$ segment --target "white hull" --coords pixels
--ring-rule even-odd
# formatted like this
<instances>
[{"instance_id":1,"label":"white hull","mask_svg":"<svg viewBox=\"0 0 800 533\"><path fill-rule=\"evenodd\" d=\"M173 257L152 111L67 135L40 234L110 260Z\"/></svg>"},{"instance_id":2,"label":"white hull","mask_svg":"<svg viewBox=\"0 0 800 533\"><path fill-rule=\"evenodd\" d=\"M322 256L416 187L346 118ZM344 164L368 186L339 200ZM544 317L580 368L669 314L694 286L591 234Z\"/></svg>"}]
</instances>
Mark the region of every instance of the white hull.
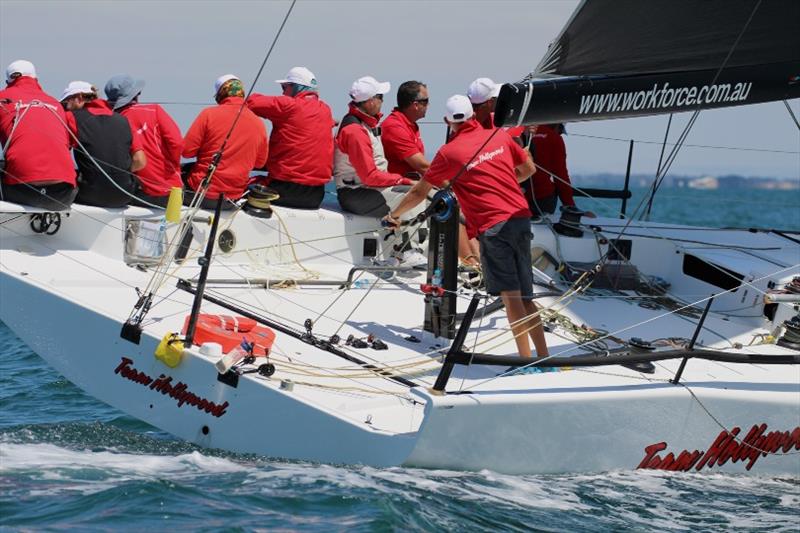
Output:
<instances>
[{"instance_id":1,"label":"white hull","mask_svg":"<svg viewBox=\"0 0 800 533\"><path fill-rule=\"evenodd\" d=\"M152 274L126 266L122 260L121 216L143 216L149 211L132 207L124 213L75 206L56 236L33 235L25 218L0 224L0 319L65 377L96 398L180 438L202 446L292 459L383 466L400 465L522 473L586 472L637 468L652 444L649 466L659 466L654 457L698 451L691 470L714 471L800 474L800 428L797 449L755 458L720 463L712 448L720 433L738 428L742 440L754 426L767 425L759 435L775 431L792 433L800 424L800 367L793 365L726 364L690 359L679 385L671 384L680 360L657 362L655 374L643 374L617 365L490 379L504 369L484 366L457 367L443 397L429 393L441 365L430 349L448 344L421 330L422 298L414 287L425 280L420 276L397 283L378 283L359 306L366 289L341 292L330 286L267 290L245 286L217 289L273 319L280 315L295 329L307 318L315 318L315 330L330 335L356 306L338 335L376 333L390 348L384 351L348 349L353 355L406 377L418 385L412 389L279 332L272 359L278 371L270 378L254 373L241 376L236 387L218 381L213 359L195 348L186 351L179 366L171 369L152 355L164 334L180 331L193 295L174 288L174 278L159 292L138 345L120 338L120 329L137 299L134 287L144 287ZM343 279L351 266L362 261L360 232L372 230L381 239L376 222L323 210L318 214L280 209L300 263L324 279ZM240 213L231 224L240 245L233 253L216 258L210 279L243 275L251 277L302 275L286 248L287 236L274 220L262 221ZM562 312L574 321L613 331L635 323L619 337L690 337L697 320L633 306L629 302L578 297ZM755 336L769 332L773 324L750 307L736 319L712 311L698 343L736 353L793 354L771 343L747 347ZM642 270L672 280L674 289L700 293L699 280L677 277L669 260L655 260L668 241L649 237L635 240L633 260ZM752 262L753 286L767 286L765 263L779 272L768 279L787 280L798 273L797 261L782 269L800 247L787 243ZM490 336L507 325L502 311L475 323L465 346L471 347L476 335ZM592 248L574 240L559 245L575 261L592 260ZM547 337L554 354L575 347L557 331ZM174 270L175 277L193 278L199 270L193 260ZM544 227L537 227L535 244L555 253ZM509 337L492 352L513 355L513 343ZM232 314L213 304L204 302L203 313ZM195 248L204 247L205 229L197 224ZM351 237L302 244L327 234ZM403 339L411 333L423 341L415 345ZM278 256L262 247L280 243ZM554 296L538 302L559 307ZM280 387L287 378L295 383L291 390ZM734 255L717 247L706 253ZM314 315L331 304L324 317ZM397 371L408 360L418 363ZM728 305L724 294L717 306Z\"/></svg>"}]
</instances>

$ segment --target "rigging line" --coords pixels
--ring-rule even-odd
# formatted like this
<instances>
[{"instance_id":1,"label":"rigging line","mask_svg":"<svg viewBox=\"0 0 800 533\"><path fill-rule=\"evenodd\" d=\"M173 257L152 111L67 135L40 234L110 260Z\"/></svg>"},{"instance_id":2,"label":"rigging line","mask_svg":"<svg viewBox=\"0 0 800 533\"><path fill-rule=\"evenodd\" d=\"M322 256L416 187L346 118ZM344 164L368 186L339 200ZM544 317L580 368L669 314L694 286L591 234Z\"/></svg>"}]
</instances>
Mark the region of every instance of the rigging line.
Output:
<instances>
[{"instance_id":1,"label":"rigging line","mask_svg":"<svg viewBox=\"0 0 800 533\"><path fill-rule=\"evenodd\" d=\"M789 101L783 100L783 102L786 107L788 112L795 124L798 129L799 131L800 129L800 123L794 113L791 107L788 102Z\"/></svg>"},{"instance_id":2,"label":"rigging line","mask_svg":"<svg viewBox=\"0 0 800 533\"><path fill-rule=\"evenodd\" d=\"M699 103L675 146L673 148L660 176L657 175L652 194L655 194L669 169L670 168L695 122L701 110ZM728 52L726 56L709 85L714 85L729 61L733 53L751 22L755 14L758 10L763 0L758 0L751 13Z\"/></svg>"},{"instance_id":3,"label":"rigging line","mask_svg":"<svg viewBox=\"0 0 800 533\"><path fill-rule=\"evenodd\" d=\"M55 116L73 139L81 150L108 181L116 188L129 197L145 204L149 207L163 210L164 208L148 202L140 198L123 188L107 174L107 172L102 168L98 162L89 152L61 117L55 110L45 106L45 108ZM107 165L113 168L126 172L134 176L136 175L127 170L120 169L112 165Z\"/></svg>"},{"instance_id":4,"label":"rigging line","mask_svg":"<svg viewBox=\"0 0 800 533\"><path fill-rule=\"evenodd\" d=\"M529 364L497 375L493 377L470 386L467 390L483 385L501 377L504 377L517 370L540 364L551 358L570 353L583 346L579 344L543 358L536 358ZM675 311L671 311L647 319L635 324L630 325L602 336L593 340L603 340L613 337L617 337L620 333L665 317L675 313ZM717 297L733 291L732 289L721 292L715 295L704 298L682 308L684 309L704 302L711 298ZM779 270L752 281L759 281L799 266L800 264L788 268Z\"/></svg>"},{"instance_id":5,"label":"rigging line","mask_svg":"<svg viewBox=\"0 0 800 533\"><path fill-rule=\"evenodd\" d=\"M684 148L697 148L708 149L731 150L739 152L744 151L771 153L794 155L800 154L800 151L783 150L762 148L724 146L713 145L691 144L684 143ZM631 139L626 139L614 137L585 134L581 134L570 131L568 135L571 137L578 137L629 143ZM660 141L632 139L638 144L644 144L659 145L664 144ZM676 143L665 143L669 146L674 146Z\"/></svg>"},{"instance_id":6,"label":"rigging line","mask_svg":"<svg viewBox=\"0 0 800 533\"><path fill-rule=\"evenodd\" d=\"M673 117L673 113L670 113L662 144L658 163L656 173L656 177L661 174L662 168L662 164L664 153L666 146ZM647 209L644 215L645 220L649 220L651 212L653 201L658 188L656 187L651 194L648 203Z\"/></svg>"},{"instance_id":7,"label":"rigging line","mask_svg":"<svg viewBox=\"0 0 800 533\"><path fill-rule=\"evenodd\" d=\"M293 0L276 34L249 89L239 108L235 117L220 147L216 152L208 168L207 174L195 193L193 201L196 201L198 205L205 196L210 185L211 180L221 159L228 142L241 116L246 105L247 98L251 95L260 76L282 32L295 5L297 0Z\"/></svg>"}]
</instances>

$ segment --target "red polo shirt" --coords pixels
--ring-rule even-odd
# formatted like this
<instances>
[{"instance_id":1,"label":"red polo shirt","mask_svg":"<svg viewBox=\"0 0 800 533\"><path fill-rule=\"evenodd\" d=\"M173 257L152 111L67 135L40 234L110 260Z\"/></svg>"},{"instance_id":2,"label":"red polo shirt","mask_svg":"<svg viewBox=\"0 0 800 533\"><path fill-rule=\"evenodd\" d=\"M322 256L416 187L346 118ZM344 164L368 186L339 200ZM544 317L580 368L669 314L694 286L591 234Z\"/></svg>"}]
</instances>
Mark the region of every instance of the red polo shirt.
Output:
<instances>
[{"instance_id":1,"label":"red polo shirt","mask_svg":"<svg viewBox=\"0 0 800 533\"><path fill-rule=\"evenodd\" d=\"M562 136L553 128L548 125L540 125L532 138L537 169L532 178L534 195L538 199L545 198L557 192L562 204L570 206L575 205L566 163L566 149ZM560 179L552 178L544 169L559 177Z\"/></svg>"},{"instance_id":2,"label":"red polo shirt","mask_svg":"<svg viewBox=\"0 0 800 533\"><path fill-rule=\"evenodd\" d=\"M160 105L135 103L125 107L119 111L130 123L133 135L134 142L141 142L147 161L146 166L137 172L144 193L151 196L164 196L168 195L172 187L182 187L182 181L180 175L180 158L183 145L183 141L180 130L175 122Z\"/></svg>"},{"instance_id":3,"label":"red polo shirt","mask_svg":"<svg viewBox=\"0 0 800 533\"><path fill-rule=\"evenodd\" d=\"M333 173L333 161L334 143L332 129L335 125L330 107L313 91L305 91L293 96L268 96L254 93L247 100L247 105L255 114L272 122L273 128L269 141L269 157L267 163L270 177L307 186L320 186L329 182Z\"/></svg>"},{"instance_id":4,"label":"red polo shirt","mask_svg":"<svg viewBox=\"0 0 800 533\"><path fill-rule=\"evenodd\" d=\"M457 132L452 136L449 143L441 147L423 179L438 188L454 178L466 164L467 169L456 178L452 185L466 220L467 232L470 238L477 236L496 224L511 218L531 217L530 211L516 179L515 168L527 160L529 153L522 148L502 129L486 129L472 118Z\"/></svg>"},{"instance_id":5,"label":"red polo shirt","mask_svg":"<svg viewBox=\"0 0 800 533\"><path fill-rule=\"evenodd\" d=\"M211 182L206 198L213 200L217 199L220 193L224 193L226 198L232 200L239 199L244 193L248 184L250 171L255 168L263 167L267 160L268 150L266 130L262 121L250 109L244 108L229 139ZM206 175L214 155L220 148L244 101L242 97L226 97L218 105L204 109L189 128L184 140L183 156L187 158L197 157L197 161L188 177L188 183L193 190L197 190Z\"/></svg>"},{"instance_id":6,"label":"red polo shirt","mask_svg":"<svg viewBox=\"0 0 800 533\"><path fill-rule=\"evenodd\" d=\"M35 78L19 77L8 84L7 88L0 91L0 142L5 146L11 136L5 155L6 161L6 170L2 177L2 183L13 185L25 183L49 181L68 183L74 187L76 183L76 174L70 151L70 139L68 131L64 124L68 120L59 102L45 93ZM14 128L17 117L22 117L17 124Z\"/></svg>"},{"instance_id":7,"label":"red polo shirt","mask_svg":"<svg viewBox=\"0 0 800 533\"><path fill-rule=\"evenodd\" d=\"M425 150L419 127L415 122L411 122L401 111L395 108L381 124L381 138L388 164L388 172L404 175L417 171L407 163L404 159L419 153L424 156Z\"/></svg>"}]
</instances>

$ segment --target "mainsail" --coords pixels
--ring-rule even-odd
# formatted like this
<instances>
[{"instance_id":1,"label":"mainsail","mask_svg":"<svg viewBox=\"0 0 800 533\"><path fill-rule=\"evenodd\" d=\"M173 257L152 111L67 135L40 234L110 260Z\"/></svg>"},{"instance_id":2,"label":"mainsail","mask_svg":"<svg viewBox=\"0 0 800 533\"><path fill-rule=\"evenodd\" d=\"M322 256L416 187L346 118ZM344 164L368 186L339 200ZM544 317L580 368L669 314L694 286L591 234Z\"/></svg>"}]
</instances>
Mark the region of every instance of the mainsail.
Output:
<instances>
[{"instance_id":1,"label":"mainsail","mask_svg":"<svg viewBox=\"0 0 800 533\"><path fill-rule=\"evenodd\" d=\"M583 0L532 75L521 82L504 85L498 98L494 120L498 126L592 120L680 112L798 98L800 93L800 2L794 0Z\"/></svg>"}]
</instances>

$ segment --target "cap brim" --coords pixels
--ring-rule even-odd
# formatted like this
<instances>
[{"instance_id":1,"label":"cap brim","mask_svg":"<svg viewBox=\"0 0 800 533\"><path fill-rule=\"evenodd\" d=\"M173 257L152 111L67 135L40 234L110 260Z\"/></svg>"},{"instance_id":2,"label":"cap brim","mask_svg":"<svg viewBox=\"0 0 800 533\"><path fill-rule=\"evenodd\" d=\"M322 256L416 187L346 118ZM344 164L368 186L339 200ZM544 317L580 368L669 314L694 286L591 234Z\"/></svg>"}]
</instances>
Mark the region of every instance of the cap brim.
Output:
<instances>
[{"instance_id":1,"label":"cap brim","mask_svg":"<svg viewBox=\"0 0 800 533\"><path fill-rule=\"evenodd\" d=\"M279 84L292 83L290 80L284 79L282 80L275 80L275 82Z\"/></svg>"},{"instance_id":2,"label":"cap brim","mask_svg":"<svg viewBox=\"0 0 800 533\"><path fill-rule=\"evenodd\" d=\"M390 82L382 82L384 83L379 83L378 89L378 93L376 94L388 94L391 88Z\"/></svg>"},{"instance_id":3,"label":"cap brim","mask_svg":"<svg viewBox=\"0 0 800 533\"><path fill-rule=\"evenodd\" d=\"M490 97L496 98L499 94L502 86L502 84L496 84L490 94Z\"/></svg>"}]
</instances>

